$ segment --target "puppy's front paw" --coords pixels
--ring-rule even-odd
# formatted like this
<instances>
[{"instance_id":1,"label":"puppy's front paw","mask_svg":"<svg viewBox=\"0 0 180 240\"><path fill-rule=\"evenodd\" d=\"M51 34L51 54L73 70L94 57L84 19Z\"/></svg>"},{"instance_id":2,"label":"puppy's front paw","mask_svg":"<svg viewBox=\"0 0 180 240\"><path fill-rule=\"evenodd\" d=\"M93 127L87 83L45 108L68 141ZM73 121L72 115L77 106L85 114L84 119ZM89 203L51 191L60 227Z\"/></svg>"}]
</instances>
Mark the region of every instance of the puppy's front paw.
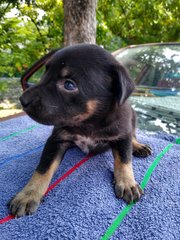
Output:
<instances>
[{"instance_id":1,"label":"puppy's front paw","mask_svg":"<svg viewBox=\"0 0 180 240\"><path fill-rule=\"evenodd\" d=\"M152 154L152 150L150 146L146 144L139 144L141 143L137 144L136 146L133 146L133 155L137 157L146 157Z\"/></svg>"},{"instance_id":2,"label":"puppy's front paw","mask_svg":"<svg viewBox=\"0 0 180 240\"><path fill-rule=\"evenodd\" d=\"M30 215L34 213L37 209L41 201L41 197L40 196L37 192L33 191L20 191L16 196L12 198L8 204L9 210L9 212L15 216L16 217L20 217L26 215Z\"/></svg>"},{"instance_id":3,"label":"puppy's front paw","mask_svg":"<svg viewBox=\"0 0 180 240\"><path fill-rule=\"evenodd\" d=\"M139 185L135 181L128 183L121 181L123 182L115 183L115 193L117 198L121 198L129 204L129 203L139 201L140 198L143 193L143 191Z\"/></svg>"}]
</instances>

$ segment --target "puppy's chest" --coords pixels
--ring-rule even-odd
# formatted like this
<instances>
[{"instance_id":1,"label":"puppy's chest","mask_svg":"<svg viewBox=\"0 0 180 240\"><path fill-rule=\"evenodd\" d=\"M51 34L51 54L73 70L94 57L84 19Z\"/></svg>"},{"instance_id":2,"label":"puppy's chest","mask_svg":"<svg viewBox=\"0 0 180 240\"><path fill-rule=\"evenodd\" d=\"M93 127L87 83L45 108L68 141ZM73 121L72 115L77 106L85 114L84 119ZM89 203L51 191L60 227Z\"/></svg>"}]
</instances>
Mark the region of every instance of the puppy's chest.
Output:
<instances>
[{"instance_id":1,"label":"puppy's chest","mask_svg":"<svg viewBox=\"0 0 180 240\"><path fill-rule=\"evenodd\" d=\"M94 150L98 147L99 143L99 142L92 139L92 138L79 135L76 135L76 137L74 141L74 142L83 152L88 153Z\"/></svg>"}]
</instances>

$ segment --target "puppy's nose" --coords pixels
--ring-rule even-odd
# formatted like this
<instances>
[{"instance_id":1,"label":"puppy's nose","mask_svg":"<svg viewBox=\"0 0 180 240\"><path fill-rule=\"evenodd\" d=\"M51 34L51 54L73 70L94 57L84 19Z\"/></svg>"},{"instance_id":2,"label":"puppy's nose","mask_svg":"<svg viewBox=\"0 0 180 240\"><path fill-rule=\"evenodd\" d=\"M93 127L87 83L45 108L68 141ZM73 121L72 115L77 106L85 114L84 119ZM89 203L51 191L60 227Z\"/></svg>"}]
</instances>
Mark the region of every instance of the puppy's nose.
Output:
<instances>
[{"instance_id":1,"label":"puppy's nose","mask_svg":"<svg viewBox=\"0 0 180 240\"><path fill-rule=\"evenodd\" d=\"M21 105L25 108L27 107L31 104L32 100L33 99L27 99L29 98L25 97L23 95L19 98Z\"/></svg>"}]
</instances>

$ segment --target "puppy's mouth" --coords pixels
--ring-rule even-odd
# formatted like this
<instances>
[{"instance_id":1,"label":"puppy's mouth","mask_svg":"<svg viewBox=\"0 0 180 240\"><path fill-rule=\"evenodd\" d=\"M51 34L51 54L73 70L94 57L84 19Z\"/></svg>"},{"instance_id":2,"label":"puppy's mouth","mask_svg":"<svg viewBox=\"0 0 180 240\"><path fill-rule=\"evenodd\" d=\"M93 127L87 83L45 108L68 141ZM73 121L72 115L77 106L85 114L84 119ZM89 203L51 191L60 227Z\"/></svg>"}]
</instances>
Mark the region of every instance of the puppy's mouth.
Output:
<instances>
[{"instance_id":1,"label":"puppy's mouth","mask_svg":"<svg viewBox=\"0 0 180 240\"><path fill-rule=\"evenodd\" d=\"M54 119L50 116L48 115L47 117L47 114L42 114L42 112L35 110L37 111L33 111L30 107L29 109L26 109L24 110L30 118L31 118L35 121L41 124L48 125L54 125L53 120Z\"/></svg>"},{"instance_id":2,"label":"puppy's mouth","mask_svg":"<svg viewBox=\"0 0 180 240\"><path fill-rule=\"evenodd\" d=\"M45 110L40 101L40 99L32 100L28 100L22 96L21 95L20 100L23 109L27 114L27 115L37 122L41 124L49 125L53 125L53 123L50 114Z\"/></svg>"}]
</instances>

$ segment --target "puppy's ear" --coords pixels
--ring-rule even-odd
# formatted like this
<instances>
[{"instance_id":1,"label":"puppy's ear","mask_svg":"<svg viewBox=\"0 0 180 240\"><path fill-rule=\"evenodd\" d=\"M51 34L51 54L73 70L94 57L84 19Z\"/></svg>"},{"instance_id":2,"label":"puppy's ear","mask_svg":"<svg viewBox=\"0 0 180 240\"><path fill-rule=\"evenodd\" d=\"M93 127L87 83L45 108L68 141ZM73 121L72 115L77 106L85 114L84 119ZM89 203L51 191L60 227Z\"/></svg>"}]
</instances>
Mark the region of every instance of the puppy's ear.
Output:
<instances>
[{"instance_id":1,"label":"puppy's ear","mask_svg":"<svg viewBox=\"0 0 180 240\"><path fill-rule=\"evenodd\" d=\"M123 104L127 98L128 98L135 88L135 84L133 80L131 80L129 75L126 69L122 65L118 64L111 66L111 76L113 81L112 82L112 90L115 96L116 101L118 104L119 105Z\"/></svg>"}]
</instances>

